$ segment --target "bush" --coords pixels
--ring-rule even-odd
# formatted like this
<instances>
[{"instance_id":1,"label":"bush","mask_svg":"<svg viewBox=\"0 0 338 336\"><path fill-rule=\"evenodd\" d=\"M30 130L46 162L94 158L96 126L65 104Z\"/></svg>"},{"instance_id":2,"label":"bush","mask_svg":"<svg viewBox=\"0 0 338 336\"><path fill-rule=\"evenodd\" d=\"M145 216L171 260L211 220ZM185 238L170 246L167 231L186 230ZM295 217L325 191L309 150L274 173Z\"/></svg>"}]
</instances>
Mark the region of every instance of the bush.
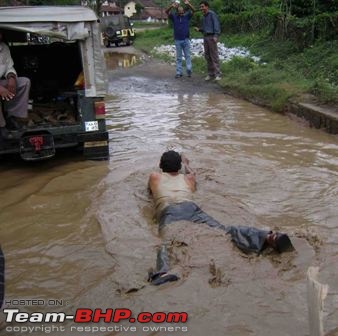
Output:
<instances>
[{"instance_id":1,"label":"bush","mask_svg":"<svg viewBox=\"0 0 338 336\"><path fill-rule=\"evenodd\" d=\"M257 32L263 30L267 30L272 31L276 20L276 17L280 14L279 10L275 9L272 7L265 8L256 8L250 11L244 11L238 14L220 14L220 21L223 33L238 33Z\"/></svg>"}]
</instances>

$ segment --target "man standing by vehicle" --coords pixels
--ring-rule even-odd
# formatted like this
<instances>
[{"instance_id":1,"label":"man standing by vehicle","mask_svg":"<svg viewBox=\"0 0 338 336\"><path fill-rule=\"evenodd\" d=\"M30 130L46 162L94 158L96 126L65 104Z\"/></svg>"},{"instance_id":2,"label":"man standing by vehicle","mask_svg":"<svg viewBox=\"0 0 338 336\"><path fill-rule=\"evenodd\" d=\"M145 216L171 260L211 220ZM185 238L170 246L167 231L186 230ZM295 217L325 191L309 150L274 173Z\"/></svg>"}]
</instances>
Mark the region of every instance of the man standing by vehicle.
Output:
<instances>
[{"instance_id":1,"label":"man standing by vehicle","mask_svg":"<svg viewBox=\"0 0 338 336\"><path fill-rule=\"evenodd\" d=\"M14 68L14 64L8 47L2 40L2 33L0 30L0 96L4 102L3 106L7 114L7 118L5 120L4 111L0 109L0 137L4 138L8 138L10 137L8 129L18 129L20 126L15 118L27 118L30 86L30 80L25 77L17 77L17 74Z\"/></svg>"},{"instance_id":2,"label":"man standing by vehicle","mask_svg":"<svg viewBox=\"0 0 338 336\"><path fill-rule=\"evenodd\" d=\"M188 0L184 0L185 5L187 6L186 9L179 5L179 1L175 0L166 10L169 19L171 19L173 23L174 36L176 51L176 74L175 78L179 78L183 76L182 67L182 52L183 52L186 64L187 77L191 77L192 70L192 66L190 54L189 26L190 20L195 10ZM174 14L170 11L174 8L176 9L176 13Z\"/></svg>"},{"instance_id":3,"label":"man standing by vehicle","mask_svg":"<svg viewBox=\"0 0 338 336\"><path fill-rule=\"evenodd\" d=\"M209 9L209 5L207 1L201 1L199 7L203 15L201 28L195 27L195 30L203 33L204 39L204 46L205 58L207 62L207 66L208 74L205 78L206 82L213 78L217 81L221 79L220 73L220 69L218 49L217 44L219 36L221 32L219 20L215 12Z\"/></svg>"}]
</instances>

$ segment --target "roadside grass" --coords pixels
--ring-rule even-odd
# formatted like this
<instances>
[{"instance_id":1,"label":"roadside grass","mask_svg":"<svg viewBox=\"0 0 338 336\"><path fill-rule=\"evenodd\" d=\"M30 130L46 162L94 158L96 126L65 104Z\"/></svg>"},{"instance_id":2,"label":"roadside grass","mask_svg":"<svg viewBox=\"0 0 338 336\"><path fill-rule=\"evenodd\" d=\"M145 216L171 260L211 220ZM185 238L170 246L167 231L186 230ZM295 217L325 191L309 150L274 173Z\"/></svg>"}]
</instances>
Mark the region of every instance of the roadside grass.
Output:
<instances>
[{"instance_id":1,"label":"roadside grass","mask_svg":"<svg viewBox=\"0 0 338 336\"><path fill-rule=\"evenodd\" d=\"M308 48L299 51L293 42L287 41L276 41L264 33L252 34L221 36L220 41L228 47L245 47L250 50L251 54L261 58L261 62L257 63L247 58L234 57L231 61L221 63L222 79L219 83L230 93L269 107L276 111L283 111L289 99L308 94L315 96L319 103L338 104L338 41L320 41ZM150 53L154 47L163 44L173 44L172 28L166 27L159 29L145 32L140 34L135 41L135 47ZM193 72L206 75L206 68L204 58L193 58ZM167 55L154 55L166 61L173 60ZM201 38L200 34L194 33L191 28L192 38Z\"/></svg>"},{"instance_id":2,"label":"roadside grass","mask_svg":"<svg viewBox=\"0 0 338 336\"><path fill-rule=\"evenodd\" d=\"M162 28L150 30L146 30L141 32L137 34L137 36L134 42L134 46L139 49L145 52L150 53L155 46L158 46L164 44L164 45L173 43L173 37L172 30L167 27L163 28Z\"/></svg>"}]
</instances>

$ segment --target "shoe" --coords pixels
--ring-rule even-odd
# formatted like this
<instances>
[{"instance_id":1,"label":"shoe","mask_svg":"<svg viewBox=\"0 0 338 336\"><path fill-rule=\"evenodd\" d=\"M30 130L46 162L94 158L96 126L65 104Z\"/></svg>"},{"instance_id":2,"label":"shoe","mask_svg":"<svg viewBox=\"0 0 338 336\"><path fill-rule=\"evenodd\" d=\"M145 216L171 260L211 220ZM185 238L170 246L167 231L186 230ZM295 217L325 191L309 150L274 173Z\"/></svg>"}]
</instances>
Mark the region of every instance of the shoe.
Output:
<instances>
[{"instance_id":1,"label":"shoe","mask_svg":"<svg viewBox=\"0 0 338 336\"><path fill-rule=\"evenodd\" d=\"M13 137L13 136L8 130L6 127L0 127L0 135L2 139L12 139Z\"/></svg>"},{"instance_id":2,"label":"shoe","mask_svg":"<svg viewBox=\"0 0 338 336\"><path fill-rule=\"evenodd\" d=\"M22 127L19 123L15 118L11 116L12 117L8 117L6 121L7 128L10 130L18 130L22 129Z\"/></svg>"},{"instance_id":3,"label":"shoe","mask_svg":"<svg viewBox=\"0 0 338 336\"><path fill-rule=\"evenodd\" d=\"M175 78L181 78L182 76L182 74L177 74L176 73Z\"/></svg>"},{"instance_id":4,"label":"shoe","mask_svg":"<svg viewBox=\"0 0 338 336\"><path fill-rule=\"evenodd\" d=\"M216 75L215 80L216 81L220 81L221 80L221 76L220 75Z\"/></svg>"},{"instance_id":5,"label":"shoe","mask_svg":"<svg viewBox=\"0 0 338 336\"><path fill-rule=\"evenodd\" d=\"M208 75L205 77L205 81L209 81L213 78L209 75Z\"/></svg>"},{"instance_id":6,"label":"shoe","mask_svg":"<svg viewBox=\"0 0 338 336\"><path fill-rule=\"evenodd\" d=\"M161 285L168 282L171 282L179 280L179 278L177 275L173 274L169 274L165 273L161 274L157 273L157 274L151 276L151 279L149 280L151 284L156 286Z\"/></svg>"},{"instance_id":7,"label":"shoe","mask_svg":"<svg viewBox=\"0 0 338 336\"><path fill-rule=\"evenodd\" d=\"M190 77L191 77L192 73L191 70L188 70L187 72L187 76Z\"/></svg>"}]
</instances>

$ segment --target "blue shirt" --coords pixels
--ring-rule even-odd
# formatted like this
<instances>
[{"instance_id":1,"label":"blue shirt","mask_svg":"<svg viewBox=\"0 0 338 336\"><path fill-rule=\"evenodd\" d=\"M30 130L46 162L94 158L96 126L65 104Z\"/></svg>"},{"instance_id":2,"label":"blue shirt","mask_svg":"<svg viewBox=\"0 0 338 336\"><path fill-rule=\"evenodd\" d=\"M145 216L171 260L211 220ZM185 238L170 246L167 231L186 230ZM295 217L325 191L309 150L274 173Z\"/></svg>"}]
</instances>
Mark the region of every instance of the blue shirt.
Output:
<instances>
[{"instance_id":1,"label":"blue shirt","mask_svg":"<svg viewBox=\"0 0 338 336\"><path fill-rule=\"evenodd\" d=\"M216 13L211 10L208 10L207 14L203 16L201 33L202 32L205 35L212 35L210 34L216 35L220 35L220 33L221 33L219 20L216 14Z\"/></svg>"},{"instance_id":2,"label":"blue shirt","mask_svg":"<svg viewBox=\"0 0 338 336\"><path fill-rule=\"evenodd\" d=\"M189 10L182 15L169 13L168 17L173 21L174 39L177 40L184 40L188 38L189 38L189 22L192 16L192 12Z\"/></svg>"}]
</instances>

